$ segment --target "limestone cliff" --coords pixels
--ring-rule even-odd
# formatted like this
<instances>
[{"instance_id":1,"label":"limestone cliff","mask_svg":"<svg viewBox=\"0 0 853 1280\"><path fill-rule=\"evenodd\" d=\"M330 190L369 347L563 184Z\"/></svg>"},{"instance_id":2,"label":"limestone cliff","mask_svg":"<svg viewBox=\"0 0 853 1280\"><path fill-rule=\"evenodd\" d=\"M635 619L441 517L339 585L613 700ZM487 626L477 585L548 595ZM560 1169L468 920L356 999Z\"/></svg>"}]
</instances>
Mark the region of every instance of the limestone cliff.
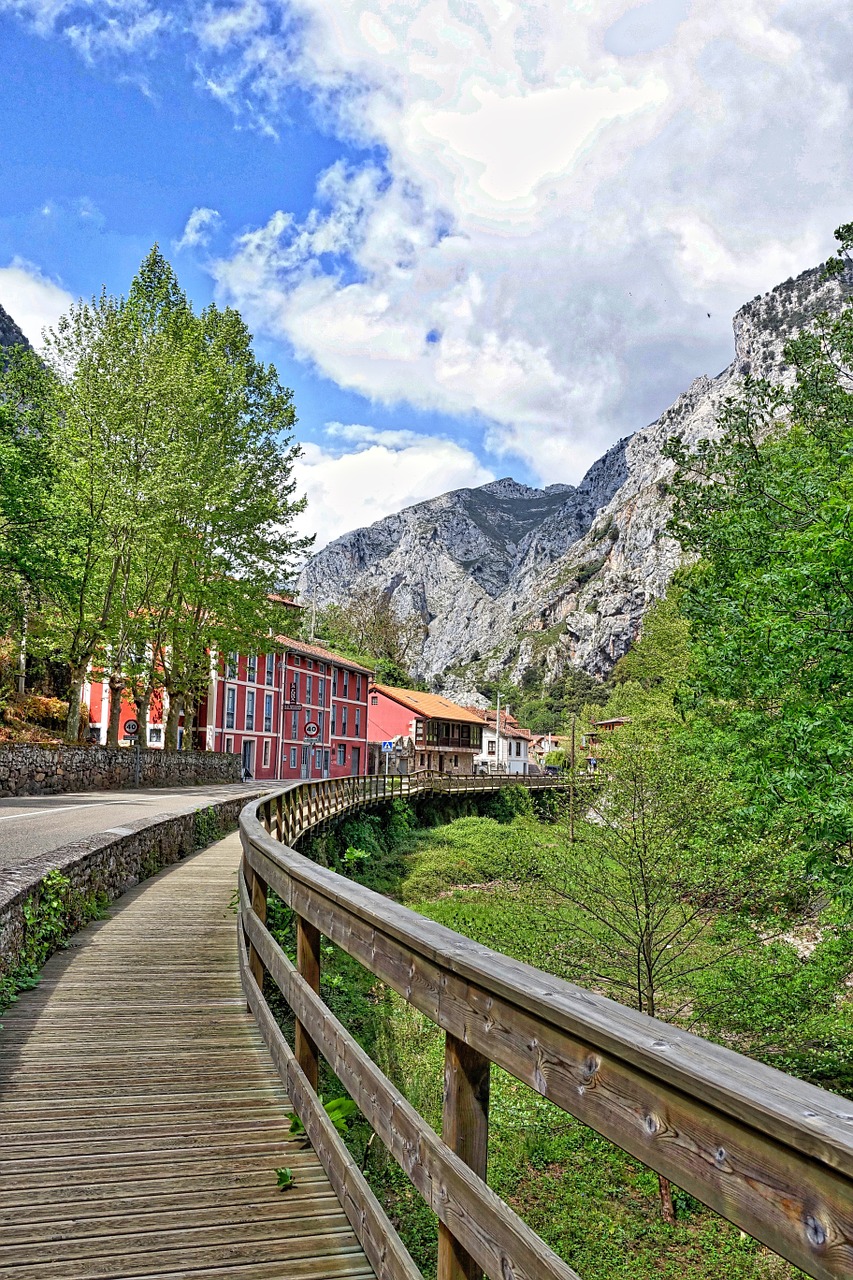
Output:
<instances>
[{"instance_id":1,"label":"limestone cliff","mask_svg":"<svg viewBox=\"0 0 853 1280\"><path fill-rule=\"evenodd\" d=\"M0 304L0 348L21 345L29 347L30 343L12 318Z\"/></svg>"},{"instance_id":2,"label":"limestone cliff","mask_svg":"<svg viewBox=\"0 0 853 1280\"><path fill-rule=\"evenodd\" d=\"M661 453L665 440L678 433L690 444L716 433L718 410L746 374L782 382L790 376L782 355L785 344L821 310L834 310L851 290L850 281L826 280L817 267L745 305L734 317L735 358L717 377L700 377L653 423L614 445L590 470L579 486L553 485L538 491L506 478L481 487L448 493L341 537L311 559L298 584L304 598L321 605L345 598L352 588L369 585L388 591L403 611L420 613L427 627L416 673L428 679L440 676L446 691L456 696L472 695L477 679L506 670L517 677L530 662L556 674L570 661L595 674L605 674L637 636L646 607L663 593L680 559L680 548L665 532L670 510L665 487L673 467Z\"/></svg>"}]
</instances>

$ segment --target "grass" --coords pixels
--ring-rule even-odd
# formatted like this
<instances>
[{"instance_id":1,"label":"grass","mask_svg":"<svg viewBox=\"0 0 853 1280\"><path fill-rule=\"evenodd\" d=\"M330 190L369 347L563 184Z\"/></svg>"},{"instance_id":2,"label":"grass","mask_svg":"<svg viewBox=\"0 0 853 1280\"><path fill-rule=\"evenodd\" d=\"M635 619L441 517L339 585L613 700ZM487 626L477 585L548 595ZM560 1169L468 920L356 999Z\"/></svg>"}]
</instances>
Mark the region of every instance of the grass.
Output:
<instances>
[{"instance_id":1,"label":"grass","mask_svg":"<svg viewBox=\"0 0 853 1280\"><path fill-rule=\"evenodd\" d=\"M488 1183L585 1280L709 1280L724 1275L732 1280L793 1280L803 1274L675 1187L676 1224L668 1227L660 1216L656 1176L635 1159L498 1068L493 1068ZM411 813L392 811L386 818L348 827L342 849L358 847L370 855L350 871L392 893L423 914L499 950L565 976L578 977L578 953L566 926L562 940L545 924L554 907L538 880L537 844L554 840L553 828L536 821L528 806L511 802L491 816L466 816L431 827L414 827ZM761 1057L834 1088L853 1081L853 1035L844 977L851 967L849 938L842 924L827 927L824 942L804 961L789 942L757 940L718 986L728 997L717 1002L717 1023L702 1029L720 1039L750 1048L748 1030L754 1033ZM430 1125L440 1131L443 1063L442 1031L338 949L324 943L322 994L332 1010ZM360 1117L349 1127L347 1141L427 1280L435 1276L437 1220ZM707 948L729 946L736 919L708 932ZM325 1065L320 1088L327 1099L344 1092ZM283 908L276 932L292 951L293 933Z\"/></svg>"}]
</instances>

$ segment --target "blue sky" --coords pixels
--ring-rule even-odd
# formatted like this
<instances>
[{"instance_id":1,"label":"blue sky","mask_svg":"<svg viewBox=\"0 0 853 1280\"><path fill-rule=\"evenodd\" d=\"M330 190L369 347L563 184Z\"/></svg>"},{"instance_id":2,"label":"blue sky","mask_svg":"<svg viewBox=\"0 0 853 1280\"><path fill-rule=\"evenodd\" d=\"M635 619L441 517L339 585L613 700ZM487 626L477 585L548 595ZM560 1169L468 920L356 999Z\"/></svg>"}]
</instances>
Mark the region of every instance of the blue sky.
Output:
<instances>
[{"instance_id":1,"label":"blue sky","mask_svg":"<svg viewBox=\"0 0 853 1280\"><path fill-rule=\"evenodd\" d=\"M144 253L158 240L197 305L214 298L241 307L258 346L295 392L304 452L298 478L310 497L306 524L320 542L426 496L507 474L533 484L576 481L610 443L654 418L695 376L719 371L732 357L731 315L739 304L826 256L836 224L853 217L850 135L853 22L845 7L814 0L467 0L259 0L162 6L152 0L0 0L4 77L0 87L0 301L34 339L76 296L124 290Z\"/></svg>"}]
</instances>

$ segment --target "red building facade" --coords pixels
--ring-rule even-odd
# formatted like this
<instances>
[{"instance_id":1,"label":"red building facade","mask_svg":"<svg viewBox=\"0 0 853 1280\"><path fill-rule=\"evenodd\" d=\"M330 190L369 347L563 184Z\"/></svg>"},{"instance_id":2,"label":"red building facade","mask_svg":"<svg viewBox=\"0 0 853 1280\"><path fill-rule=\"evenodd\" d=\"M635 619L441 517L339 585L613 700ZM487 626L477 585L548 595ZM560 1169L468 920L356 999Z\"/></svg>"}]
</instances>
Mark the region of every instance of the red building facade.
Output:
<instances>
[{"instance_id":1,"label":"red building facade","mask_svg":"<svg viewBox=\"0 0 853 1280\"><path fill-rule=\"evenodd\" d=\"M206 749L240 753L245 773L258 780L314 779L363 775L367 767L367 718L369 669L330 651L286 637L278 637L283 651L264 655L233 655L221 662L212 676L208 696L200 708L198 721Z\"/></svg>"},{"instance_id":2,"label":"red building facade","mask_svg":"<svg viewBox=\"0 0 853 1280\"><path fill-rule=\"evenodd\" d=\"M440 772L469 774L474 772L474 756L481 750L483 722L477 714L439 695L412 690L372 684L369 694L369 738L372 745L387 742L399 743L415 770L424 769Z\"/></svg>"},{"instance_id":3,"label":"red building facade","mask_svg":"<svg viewBox=\"0 0 853 1280\"><path fill-rule=\"evenodd\" d=\"M367 773L368 687L371 676L369 669L320 647L282 636L278 638L279 652L255 655L230 655L215 662L207 694L199 705L193 744L197 749L241 754L245 774L259 780L319 779L329 777L358 776ZM105 743L109 711L109 693L106 683L94 676L83 693L90 707L91 737ZM163 746L167 701L159 689L151 701L146 746ZM124 743L131 741L124 726L135 718L135 706L125 692L122 702L119 738Z\"/></svg>"}]
</instances>

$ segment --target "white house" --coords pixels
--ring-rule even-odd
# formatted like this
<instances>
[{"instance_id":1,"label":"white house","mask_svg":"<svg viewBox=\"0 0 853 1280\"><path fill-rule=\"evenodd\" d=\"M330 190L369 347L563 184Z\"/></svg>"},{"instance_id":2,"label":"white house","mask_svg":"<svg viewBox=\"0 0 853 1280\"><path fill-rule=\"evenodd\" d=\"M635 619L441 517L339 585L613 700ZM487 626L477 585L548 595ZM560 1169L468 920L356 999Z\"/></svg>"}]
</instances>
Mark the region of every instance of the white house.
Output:
<instances>
[{"instance_id":1,"label":"white house","mask_svg":"<svg viewBox=\"0 0 853 1280\"><path fill-rule=\"evenodd\" d=\"M529 773L530 757L530 746L534 736L526 729L522 728L511 714L501 711L500 720L500 733L498 731L496 710L469 708L483 720L482 745L480 753L474 757L473 765L476 772L501 773L524 775Z\"/></svg>"}]
</instances>

